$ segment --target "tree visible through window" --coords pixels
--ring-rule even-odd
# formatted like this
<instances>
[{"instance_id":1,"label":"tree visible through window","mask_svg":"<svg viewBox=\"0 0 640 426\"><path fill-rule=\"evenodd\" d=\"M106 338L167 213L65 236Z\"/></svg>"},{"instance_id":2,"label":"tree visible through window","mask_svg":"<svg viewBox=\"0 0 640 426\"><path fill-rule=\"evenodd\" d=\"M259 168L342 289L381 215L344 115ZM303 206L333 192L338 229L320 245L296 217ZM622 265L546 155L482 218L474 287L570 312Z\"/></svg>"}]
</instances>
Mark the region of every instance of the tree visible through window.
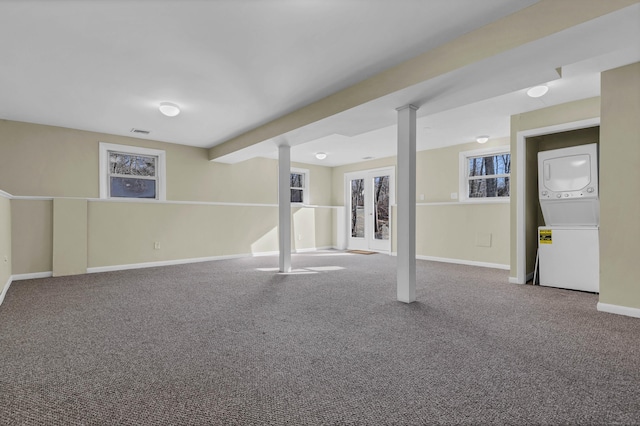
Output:
<instances>
[{"instance_id":1,"label":"tree visible through window","mask_svg":"<svg viewBox=\"0 0 640 426\"><path fill-rule=\"evenodd\" d=\"M166 200L166 151L160 150L130 146L105 143L101 142L99 147L100 167L100 198L124 198Z\"/></svg>"},{"instance_id":2,"label":"tree visible through window","mask_svg":"<svg viewBox=\"0 0 640 426\"><path fill-rule=\"evenodd\" d=\"M109 151L109 197L144 198L157 199L156 185L157 179L156 169L157 157L153 156L146 156L115 152Z\"/></svg>"},{"instance_id":3,"label":"tree visible through window","mask_svg":"<svg viewBox=\"0 0 640 426\"><path fill-rule=\"evenodd\" d=\"M510 193L510 152L490 155L473 157L467 157L467 164L468 198L477 198L509 197Z\"/></svg>"},{"instance_id":4,"label":"tree visible through window","mask_svg":"<svg viewBox=\"0 0 640 426\"><path fill-rule=\"evenodd\" d=\"M293 169L292 167L290 175L290 199L291 203L300 203L309 204L309 196L308 192L309 184L309 171L306 169Z\"/></svg>"}]
</instances>

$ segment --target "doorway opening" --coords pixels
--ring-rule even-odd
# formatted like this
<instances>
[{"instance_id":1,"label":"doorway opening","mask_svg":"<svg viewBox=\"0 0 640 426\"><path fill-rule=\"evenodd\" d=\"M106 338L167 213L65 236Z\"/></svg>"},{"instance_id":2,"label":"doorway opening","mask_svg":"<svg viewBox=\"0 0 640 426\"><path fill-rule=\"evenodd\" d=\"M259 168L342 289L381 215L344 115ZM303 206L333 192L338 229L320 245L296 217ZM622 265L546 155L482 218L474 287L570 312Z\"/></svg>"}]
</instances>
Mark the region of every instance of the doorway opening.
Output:
<instances>
[{"instance_id":1,"label":"doorway opening","mask_svg":"<svg viewBox=\"0 0 640 426\"><path fill-rule=\"evenodd\" d=\"M593 137L598 135L598 130L600 123L600 117L523 131L517 133L517 170L518 176L517 185L516 222L516 263L517 273L515 278L510 278L511 283L524 284L533 279L537 247L537 228L544 224L539 204L537 182L537 153L542 150L546 150L594 142ZM557 136L564 133L561 137Z\"/></svg>"},{"instance_id":2,"label":"doorway opening","mask_svg":"<svg viewBox=\"0 0 640 426\"><path fill-rule=\"evenodd\" d=\"M391 208L395 201L395 167L388 168L345 173L345 202L347 217L347 249L352 250L367 250L381 252L391 252Z\"/></svg>"}]
</instances>

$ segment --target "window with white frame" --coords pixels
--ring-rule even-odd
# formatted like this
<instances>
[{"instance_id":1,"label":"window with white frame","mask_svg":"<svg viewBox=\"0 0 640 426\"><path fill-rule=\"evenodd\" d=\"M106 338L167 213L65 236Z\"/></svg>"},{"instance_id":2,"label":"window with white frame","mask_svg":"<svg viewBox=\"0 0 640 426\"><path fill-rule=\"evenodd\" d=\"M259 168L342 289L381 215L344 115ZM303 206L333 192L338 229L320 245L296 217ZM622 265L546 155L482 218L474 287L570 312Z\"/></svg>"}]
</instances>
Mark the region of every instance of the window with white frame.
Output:
<instances>
[{"instance_id":1,"label":"window with white frame","mask_svg":"<svg viewBox=\"0 0 640 426\"><path fill-rule=\"evenodd\" d=\"M484 201L493 200L502 200L509 199L510 193L510 180L511 158L508 146L461 152L460 155L460 200L467 201L473 201L480 200Z\"/></svg>"},{"instance_id":2,"label":"window with white frame","mask_svg":"<svg viewBox=\"0 0 640 426\"><path fill-rule=\"evenodd\" d=\"M309 170L303 169L298 169L292 168L290 175L290 197L291 203L309 204Z\"/></svg>"},{"instance_id":3,"label":"window with white frame","mask_svg":"<svg viewBox=\"0 0 640 426\"><path fill-rule=\"evenodd\" d=\"M165 182L166 156L165 151L130 146L104 143L100 143L100 198L124 198L166 200Z\"/></svg>"}]
</instances>

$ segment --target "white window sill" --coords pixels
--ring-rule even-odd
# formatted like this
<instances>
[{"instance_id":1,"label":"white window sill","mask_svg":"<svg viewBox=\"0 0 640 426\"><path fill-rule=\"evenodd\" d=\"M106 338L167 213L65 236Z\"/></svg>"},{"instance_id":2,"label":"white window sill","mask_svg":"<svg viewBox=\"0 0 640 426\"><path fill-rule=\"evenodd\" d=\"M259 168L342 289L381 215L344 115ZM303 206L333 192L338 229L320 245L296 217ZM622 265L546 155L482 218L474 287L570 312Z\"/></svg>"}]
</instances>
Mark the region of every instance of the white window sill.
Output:
<instances>
[{"instance_id":1,"label":"white window sill","mask_svg":"<svg viewBox=\"0 0 640 426\"><path fill-rule=\"evenodd\" d=\"M501 197L499 198L474 198L460 199L458 203L467 204L510 204L510 197Z\"/></svg>"}]
</instances>

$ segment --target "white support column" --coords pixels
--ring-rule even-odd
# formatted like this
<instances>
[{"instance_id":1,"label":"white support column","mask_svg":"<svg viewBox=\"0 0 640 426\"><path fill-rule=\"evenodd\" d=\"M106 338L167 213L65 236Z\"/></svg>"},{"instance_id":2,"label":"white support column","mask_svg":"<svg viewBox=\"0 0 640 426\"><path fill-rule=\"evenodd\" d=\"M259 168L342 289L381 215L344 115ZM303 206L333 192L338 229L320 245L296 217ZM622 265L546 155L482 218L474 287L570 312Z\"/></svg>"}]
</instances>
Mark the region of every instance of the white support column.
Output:
<instances>
[{"instance_id":1,"label":"white support column","mask_svg":"<svg viewBox=\"0 0 640 426\"><path fill-rule=\"evenodd\" d=\"M278 177L278 197L279 219L278 231L279 239L279 271L286 273L291 272L291 209L290 186L290 146L282 144L278 148L279 158Z\"/></svg>"},{"instance_id":2,"label":"white support column","mask_svg":"<svg viewBox=\"0 0 640 426\"><path fill-rule=\"evenodd\" d=\"M416 301L416 112L418 108L412 105L408 105L397 109L398 113L397 170L397 215L396 219L397 227L397 299L402 302L409 303Z\"/></svg>"}]
</instances>

